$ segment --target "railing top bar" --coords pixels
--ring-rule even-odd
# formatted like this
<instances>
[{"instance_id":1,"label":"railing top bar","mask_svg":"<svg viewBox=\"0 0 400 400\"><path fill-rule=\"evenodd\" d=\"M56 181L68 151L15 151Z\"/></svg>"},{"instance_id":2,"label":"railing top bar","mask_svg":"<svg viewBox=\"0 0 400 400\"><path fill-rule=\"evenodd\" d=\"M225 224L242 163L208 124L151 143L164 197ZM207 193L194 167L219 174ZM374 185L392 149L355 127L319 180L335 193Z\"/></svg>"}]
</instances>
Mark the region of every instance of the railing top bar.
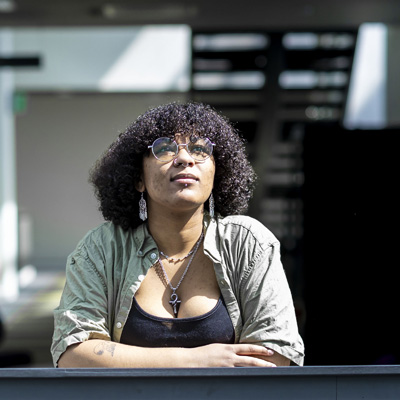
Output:
<instances>
[{"instance_id":1,"label":"railing top bar","mask_svg":"<svg viewBox=\"0 0 400 400\"><path fill-rule=\"evenodd\" d=\"M24 379L37 378L103 378L122 378L126 377L135 378L161 378L165 377L172 378L176 377L180 379L198 377L239 377L298 376L344 376L367 375L400 375L400 365L379 366L317 366L295 367L263 368L235 368L167 369L66 369L44 368L12 368L0 369L0 380L6 378Z\"/></svg>"}]
</instances>

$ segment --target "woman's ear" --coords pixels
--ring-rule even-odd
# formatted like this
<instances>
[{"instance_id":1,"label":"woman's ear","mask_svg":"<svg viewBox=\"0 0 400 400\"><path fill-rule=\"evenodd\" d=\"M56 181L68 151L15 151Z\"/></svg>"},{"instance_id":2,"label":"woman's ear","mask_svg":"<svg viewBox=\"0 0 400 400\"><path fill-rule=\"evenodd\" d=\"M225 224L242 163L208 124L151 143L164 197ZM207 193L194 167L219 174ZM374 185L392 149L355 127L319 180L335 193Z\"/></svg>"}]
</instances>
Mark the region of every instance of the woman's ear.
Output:
<instances>
[{"instance_id":1,"label":"woman's ear","mask_svg":"<svg viewBox=\"0 0 400 400\"><path fill-rule=\"evenodd\" d=\"M135 189L139 192L141 192L141 193L145 191L145 186L143 176L143 172L142 172L140 177L138 181L135 185Z\"/></svg>"},{"instance_id":2,"label":"woman's ear","mask_svg":"<svg viewBox=\"0 0 400 400\"><path fill-rule=\"evenodd\" d=\"M142 179L141 179L136 183L135 188L138 192L142 192L141 193L145 191L145 187L144 183Z\"/></svg>"}]
</instances>

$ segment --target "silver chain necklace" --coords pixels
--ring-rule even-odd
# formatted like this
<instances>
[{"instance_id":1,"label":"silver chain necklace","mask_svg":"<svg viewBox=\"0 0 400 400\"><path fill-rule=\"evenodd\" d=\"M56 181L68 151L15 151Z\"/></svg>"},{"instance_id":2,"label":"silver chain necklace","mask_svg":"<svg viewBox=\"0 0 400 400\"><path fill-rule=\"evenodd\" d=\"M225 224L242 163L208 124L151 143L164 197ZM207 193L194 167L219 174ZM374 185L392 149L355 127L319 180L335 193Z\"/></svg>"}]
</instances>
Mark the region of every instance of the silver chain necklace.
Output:
<instances>
[{"instance_id":1,"label":"silver chain necklace","mask_svg":"<svg viewBox=\"0 0 400 400\"><path fill-rule=\"evenodd\" d=\"M184 256L180 258L174 258L169 256L162 251L160 249L159 253L165 258L169 260L168 261L176 263L184 260L188 257L193 253L195 247L200 243L202 239L202 235L201 235L197 242L189 252L189 253Z\"/></svg>"},{"instance_id":2,"label":"silver chain necklace","mask_svg":"<svg viewBox=\"0 0 400 400\"><path fill-rule=\"evenodd\" d=\"M174 258L167 255L164 252L160 251L159 252L163 257L167 259L171 262L179 262L184 260L188 257L193 253L194 249L192 249L188 254L180 258Z\"/></svg>"},{"instance_id":3,"label":"silver chain necklace","mask_svg":"<svg viewBox=\"0 0 400 400\"><path fill-rule=\"evenodd\" d=\"M158 260L160 266L164 275L165 279L172 291L172 293L170 297L171 300L169 302L173 308L173 310L175 317L177 317L181 301L176 293L176 291L180 285L184 278L191 264L203 238L203 233L201 233L201 235L195 246L195 247L192 251L192 255L179 281L176 287L173 287L164 268L164 267L160 258Z\"/></svg>"}]
</instances>

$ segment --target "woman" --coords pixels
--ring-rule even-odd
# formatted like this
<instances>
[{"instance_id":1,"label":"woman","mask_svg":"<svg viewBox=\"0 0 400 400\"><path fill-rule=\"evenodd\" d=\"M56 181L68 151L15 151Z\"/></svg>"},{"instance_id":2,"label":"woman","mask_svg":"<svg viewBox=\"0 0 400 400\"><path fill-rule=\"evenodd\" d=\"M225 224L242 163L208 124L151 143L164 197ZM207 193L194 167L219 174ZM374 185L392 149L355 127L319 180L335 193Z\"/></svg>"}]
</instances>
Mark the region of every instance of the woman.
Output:
<instances>
[{"instance_id":1,"label":"woman","mask_svg":"<svg viewBox=\"0 0 400 400\"><path fill-rule=\"evenodd\" d=\"M68 259L66 284L59 307L55 311L55 330L53 338L52 353L55 365L61 367L217 367L252 366L269 367L303 363L303 344L298 332L291 295L280 260L279 243L265 227L252 218L238 215L246 209L253 190L255 175L246 157L243 141L227 120L209 106L193 103L181 105L173 103L149 110L123 132L98 162L91 175L103 216L108 222L88 233Z\"/></svg>"}]
</instances>

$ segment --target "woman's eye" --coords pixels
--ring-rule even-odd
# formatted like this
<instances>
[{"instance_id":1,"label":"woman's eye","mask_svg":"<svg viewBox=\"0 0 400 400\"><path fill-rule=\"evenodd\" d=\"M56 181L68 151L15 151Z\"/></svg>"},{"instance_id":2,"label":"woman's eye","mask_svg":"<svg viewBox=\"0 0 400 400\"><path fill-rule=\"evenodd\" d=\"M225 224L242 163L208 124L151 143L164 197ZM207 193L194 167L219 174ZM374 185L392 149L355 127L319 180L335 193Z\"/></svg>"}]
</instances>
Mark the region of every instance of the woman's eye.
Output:
<instances>
[{"instance_id":1,"label":"woman's eye","mask_svg":"<svg viewBox=\"0 0 400 400\"><path fill-rule=\"evenodd\" d=\"M204 146L200 145L197 145L193 147L191 151L195 153L204 153L206 152L206 148Z\"/></svg>"},{"instance_id":2,"label":"woman's eye","mask_svg":"<svg viewBox=\"0 0 400 400\"><path fill-rule=\"evenodd\" d=\"M174 154L175 150L173 146L165 146L159 149L159 153L172 152L173 152Z\"/></svg>"}]
</instances>

